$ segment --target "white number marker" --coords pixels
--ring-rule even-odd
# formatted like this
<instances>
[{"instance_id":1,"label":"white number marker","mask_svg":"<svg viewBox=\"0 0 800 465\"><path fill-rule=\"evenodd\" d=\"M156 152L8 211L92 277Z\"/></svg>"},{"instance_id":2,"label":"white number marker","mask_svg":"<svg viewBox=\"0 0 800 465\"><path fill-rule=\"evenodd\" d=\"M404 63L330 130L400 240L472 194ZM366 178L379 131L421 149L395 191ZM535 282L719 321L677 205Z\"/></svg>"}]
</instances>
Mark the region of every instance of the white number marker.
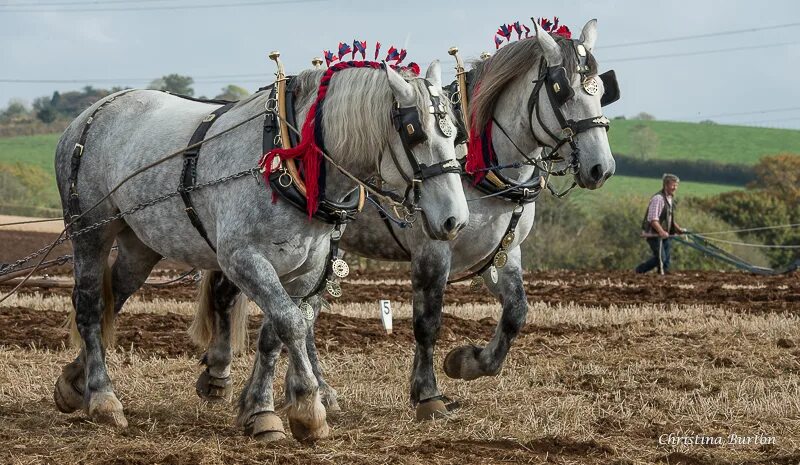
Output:
<instances>
[{"instance_id":1,"label":"white number marker","mask_svg":"<svg viewBox=\"0 0 800 465\"><path fill-rule=\"evenodd\" d=\"M387 332L387 334L392 334L392 312L389 300L379 300L380 308L380 312L381 320L383 324L384 328Z\"/></svg>"}]
</instances>

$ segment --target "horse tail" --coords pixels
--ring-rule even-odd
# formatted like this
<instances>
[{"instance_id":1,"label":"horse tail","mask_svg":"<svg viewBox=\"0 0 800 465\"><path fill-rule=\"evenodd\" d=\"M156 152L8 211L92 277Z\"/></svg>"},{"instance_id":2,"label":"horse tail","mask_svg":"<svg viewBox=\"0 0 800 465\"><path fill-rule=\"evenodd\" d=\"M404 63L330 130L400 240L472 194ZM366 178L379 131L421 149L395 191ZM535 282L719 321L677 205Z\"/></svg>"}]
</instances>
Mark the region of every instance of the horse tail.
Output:
<instances>
[{"instance_id":1,"label":"horse tail","mask_svg":"<svg viewBox=\"0 0 800 465\"><path fill-rule=\"evenodd\" d=\"M112 347L115 342L115 307L114 296L112 288L112 275L110 267L106 265L103 272L101 295L104 309L101 318L101 338L104 348ZM70 342L73 347L80 347L82 343L82 339L78 330L76 320L76 310L73 308L69 318L69 324Z\"/></svg>"},{"instance_id":2,"label":"horse tail","mask_svg":"<svg viewBox=\"0 0 800 465\"><path fill-rule=\"evenodd\" d=\"M189 335L193 343L202 348L207 348L211 340L213 333L214 320L213 287L213 283L218 272L214 271L204 272L202 277L197 299L197 309L195 313L194 318L188 330Z\"/></svg>"},{"instance_id":3,"label":"horse tail","mask_svg":"<svg viewBox=\"0 0 800 465\"><path fill-rule=\"evenodd\" d=\"M248 309L249 299L243 293L238 296L234 305L230 313L230 321L231 327L230 342L233 353L236 354L246 350L249 345L249 336L247 328L248 318Z\"/></svg>"},{"instance_id":4,"label":"horse tail","mask_svg":"<svg viewBox=\"0 0 800 465\"><path fill-rule=\"evenodd\" d=\"M213 283L221 277L222 271L210 271L203 274L197 300L197 309L188 332L193 343L202 348L208 348L214 335L215 319L213 288ZM242 293L236 299L229 313L230 323L230 345L234 354L245 350L249 343L249 336L247 331L248 313L248 300Z\"/></svg>"}]
</instances>

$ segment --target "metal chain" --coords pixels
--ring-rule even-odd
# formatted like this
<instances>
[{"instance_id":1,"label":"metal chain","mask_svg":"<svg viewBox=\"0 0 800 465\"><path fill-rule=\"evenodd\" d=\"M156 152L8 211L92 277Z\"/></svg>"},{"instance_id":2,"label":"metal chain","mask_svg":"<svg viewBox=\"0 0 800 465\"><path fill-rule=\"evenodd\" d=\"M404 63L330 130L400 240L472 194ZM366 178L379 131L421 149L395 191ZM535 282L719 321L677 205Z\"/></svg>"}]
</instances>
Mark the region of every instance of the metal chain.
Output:
<instances>
[{"instance_id":1,"label":"metal chain","mask_svg":"<svg viewBox=\"0 0 800 465\"><path fill-rule=\"evenodd\" d=\"M70 233L58 239L54 242L19 260L10 265L0 269L0 276L16 271L22 265L70 239L77 237L98 229L105 225L129 215L136 213L144 209L180 195L180 191L173 191L147 201L91 225ZM256 176L260 169L258 168L253 168L227 176L185 188L185 191L189 192L219 184L240 178L249 175Z\"/></svg>"}]
</instances>

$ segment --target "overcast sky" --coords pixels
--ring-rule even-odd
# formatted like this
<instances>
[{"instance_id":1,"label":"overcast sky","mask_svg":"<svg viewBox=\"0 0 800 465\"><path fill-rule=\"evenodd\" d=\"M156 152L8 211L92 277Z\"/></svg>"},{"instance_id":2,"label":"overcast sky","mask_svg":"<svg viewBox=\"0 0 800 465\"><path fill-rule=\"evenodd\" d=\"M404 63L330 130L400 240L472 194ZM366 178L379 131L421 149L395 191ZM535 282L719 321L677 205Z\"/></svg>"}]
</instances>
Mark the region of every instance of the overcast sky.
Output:
<instances>
[{"instance_id":1,"label":"overcast sky","mask_svg":"<svg viewBox=\"0 0 800 465\"><path fill-rule=\"evenodd\" d=\"M279 49L289 73L308 67L312 57L356 38L368 41L368 51L380 40L384 55L390 44L408 49L408 59L424 66L436 57L442 60L448 81L453 74L448 48L457 44L465 59L477 57L483 51L494 51L493 34L502 22L529 21L530 16L558 17L578 36L587 19L598 18L599 37L595 53L602 70L616 69L623 98L605 111L609 117L647 112L663 120L699 121L708 118L724 123L800 129L800 3L796 0L757 1L671 1L667 2L594 0L590 1L415 1L296 0L270 4L269 0L0 0L0 107L15 97L30 102L36 97L83 87L145 86L150 80L174 72L195 77L195 95L215 96L225 84L237 84L251 91L271 81L275 66L265 57L270 50ZM686 40L671 40L643 45L619 46L632 43L746 29L762 30ZM73 83L12 83L7 80L77 80ZM765 31L763 27L790 25Z\"/></svg>"}]
</instances>

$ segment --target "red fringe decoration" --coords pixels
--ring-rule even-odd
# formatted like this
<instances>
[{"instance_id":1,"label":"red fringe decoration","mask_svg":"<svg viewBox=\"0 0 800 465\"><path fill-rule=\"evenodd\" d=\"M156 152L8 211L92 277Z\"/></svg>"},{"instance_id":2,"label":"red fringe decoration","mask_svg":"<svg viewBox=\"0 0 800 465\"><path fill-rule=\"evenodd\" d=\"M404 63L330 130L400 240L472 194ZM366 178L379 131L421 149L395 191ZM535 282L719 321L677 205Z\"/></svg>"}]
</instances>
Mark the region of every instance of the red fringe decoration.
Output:
<instances>
[{"instance_id":1,"label":"red fringe decoration","mask_svg":"<svg viewBox=\"0 0 800 465\"><path fill-rule=\"evenodd\" d=\"M309 219L316 212L319 204L319 180L323 141L316 139L315 135L321 132L316 130L316 126L321 123L317 117L317 111L324 101L333 74L344 69L355 68L366 68L381 69L381 63L366 61L348 61L346 62L339 62L327 69L320 81L317 97L307 115L301 131L301 139L299 144L295 147L287 149L276 148L263 155L259 163L264 170L264 176L269 186L270 168L274 159L277 155L281 160L294 159L301 160L306 188L307 208Z\"/></svg>"},{"instance_id":2,"label":"red fringe decoration","mask_svg":"<svg viewBox=\"0 0 800 465\"><path fill-rule=\"evenodd\" d=\"M492 120L488 121L485 127L480 130L475 127L474 115L470 130L470 135L467 146L467 160L465 166L466 172L473 175L473 185L477 184L484 178L486 173L485 169L493 163L496 159L492 143ZM477 95L480 89L480 84L477 84L473 95Z\"/></svg>"}]
</instances>

